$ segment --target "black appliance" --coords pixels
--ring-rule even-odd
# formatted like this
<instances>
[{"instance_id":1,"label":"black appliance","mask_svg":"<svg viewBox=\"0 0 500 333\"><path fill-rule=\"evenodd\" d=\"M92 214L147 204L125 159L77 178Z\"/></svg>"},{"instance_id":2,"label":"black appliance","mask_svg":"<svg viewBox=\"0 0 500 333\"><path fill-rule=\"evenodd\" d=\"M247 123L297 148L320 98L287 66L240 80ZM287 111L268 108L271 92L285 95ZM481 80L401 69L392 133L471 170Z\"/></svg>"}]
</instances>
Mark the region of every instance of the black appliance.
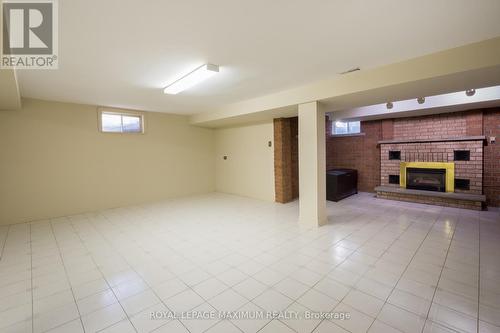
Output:
<instances>
[{"instance_id":1,"label":"black appliance","mask_svg":"<svg viewBox=\"0 0 500 333\"><path fill-rule=\"evenodd\" d=\"M326 196L327 200L336 202L349 196L357 193L357 170L351 169L334 169L326 171Z\"/></svg>"},{"instance_id":2,"label":"black appliance","mask_svg":"<svg viewBox=\"0 0 500 333\"><path fill-rule=\"evenodd\" d=\"M446 170L444 169L413 168L407 168L406 171L407 177L406 184L406 188L409 189L425 190L432 191L445 192L446 182Z\"/></svg>"}]
</instances>

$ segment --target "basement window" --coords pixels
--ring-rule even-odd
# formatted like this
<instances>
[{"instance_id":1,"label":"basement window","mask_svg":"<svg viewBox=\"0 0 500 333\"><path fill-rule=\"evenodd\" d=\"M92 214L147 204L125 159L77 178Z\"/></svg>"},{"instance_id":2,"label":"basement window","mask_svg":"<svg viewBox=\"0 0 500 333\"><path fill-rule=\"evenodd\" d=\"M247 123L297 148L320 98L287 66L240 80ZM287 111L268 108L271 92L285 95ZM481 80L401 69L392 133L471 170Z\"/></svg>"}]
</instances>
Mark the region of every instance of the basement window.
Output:
<instances>
[{"instance_id":1,"label":"basement window","mask_svg":"<svg viewBox=\"0 0 500 333\"><path fill-rule=\"evenodd\" d=\"M144 115L139 112L126 111L104 110L100 110L99 115L99 123L100 131L104 133L125 133L140 134L144 133Z\"/></svg>"},{"instance_id":2,"label":"basement window","mask_svg":"<svg viewBox=\"0 0 500 333\"><path fill-rule=\"evenodd\" d=\"M333 122L333 134L337 135L348 134L359 134L360 132L360 121L337 121Z\"/></svg>"}]
</instances>

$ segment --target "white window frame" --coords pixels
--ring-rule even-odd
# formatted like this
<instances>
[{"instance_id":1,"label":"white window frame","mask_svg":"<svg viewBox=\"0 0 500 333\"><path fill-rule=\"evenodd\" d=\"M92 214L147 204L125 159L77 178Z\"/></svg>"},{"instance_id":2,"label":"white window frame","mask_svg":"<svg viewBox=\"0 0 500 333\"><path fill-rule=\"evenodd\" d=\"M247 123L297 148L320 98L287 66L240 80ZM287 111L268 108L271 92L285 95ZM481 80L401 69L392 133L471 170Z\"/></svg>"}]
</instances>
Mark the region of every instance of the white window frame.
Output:
<instances>
[{"instance_id":1,"label":"white window frame","mask_svg":"<svg viewBox=\"0 0 500 333\"><path fill-rule=\"evenodd\" d=\"M109 108L98 108L98 128L101 133L106 134L115 134L124 135L145 134L145 116L144 112L117 109ZM102 117L103 114L110 114L124 116L130 116L139 117L140 119L141 130L137 132L126 132L122 131L118 132L107 131L103 130Z\"/></svg>"},{"instance_id":2,"label":"white window frame","mask_svg":"<svg viewBox=\"0 0 500 333\"><path fill-rule=\"evenodd\" d=\"M342 121L338 120L340 121L332 121L332 126L331 130L332 132L332 136L345 136L356 135L360 135L362 134L361 129L361 122L359 121ZM336 122L342 122L347 124L347 132L345 133L337 133L335 132L336 126ZM359 132L349 132L349 127L350 129L349 123L353 123L355 122L359 122Z\"/></svg>"}]
</instances>

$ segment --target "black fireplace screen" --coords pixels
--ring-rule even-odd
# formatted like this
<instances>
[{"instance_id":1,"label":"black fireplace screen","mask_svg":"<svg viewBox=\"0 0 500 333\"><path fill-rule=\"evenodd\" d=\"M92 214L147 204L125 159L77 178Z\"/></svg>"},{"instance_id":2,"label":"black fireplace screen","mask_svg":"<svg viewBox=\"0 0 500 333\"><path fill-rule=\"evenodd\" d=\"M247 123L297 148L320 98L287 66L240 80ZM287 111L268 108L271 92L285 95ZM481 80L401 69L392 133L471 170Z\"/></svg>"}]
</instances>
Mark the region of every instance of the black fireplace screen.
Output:
<instances>
[{"instance_id":1,"label":"black fireplace screen","mask_svg":"<svg viewBox=\"0 0 500 333\"><path fill-rule=\"evenodd\" d=\"M445 181L446 177L446 170L444 169L413 168L407 168L406 171L407 178L406 183L406 188L411 189L426 190L431 191L446 192L446 185Z\"/></svg>"}]
</instances>

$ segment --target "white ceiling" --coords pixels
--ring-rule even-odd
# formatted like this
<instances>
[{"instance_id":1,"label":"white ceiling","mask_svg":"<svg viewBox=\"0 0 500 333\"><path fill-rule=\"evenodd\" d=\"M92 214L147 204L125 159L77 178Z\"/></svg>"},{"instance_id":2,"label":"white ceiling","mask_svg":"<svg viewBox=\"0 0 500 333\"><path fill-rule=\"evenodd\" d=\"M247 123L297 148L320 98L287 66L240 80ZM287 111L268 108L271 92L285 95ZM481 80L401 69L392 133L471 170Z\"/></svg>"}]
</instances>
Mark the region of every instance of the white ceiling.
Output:
<instances>
[{"instance_id":1,"label":"white ceiling","mask_svg":"<svg viewBox=\"0 0 500 333\"><path fill-rule=\"evenodd\" d=\"M371 68L498 36L500 35L500 0L471 1L467 0L381 0L375 1L353 0L317 0L301 1L279 0L211 0L149 0L145 1L117 0L59 0L59 70L18 70L18 77L22 96L35 98L183 114L192 114L210 111L222 106L331 77L352 67ZM177 95L163 95L162 88L182 74L206 62L221 65L221 74L190 90Z\"/></svg>"}]
</instances>

